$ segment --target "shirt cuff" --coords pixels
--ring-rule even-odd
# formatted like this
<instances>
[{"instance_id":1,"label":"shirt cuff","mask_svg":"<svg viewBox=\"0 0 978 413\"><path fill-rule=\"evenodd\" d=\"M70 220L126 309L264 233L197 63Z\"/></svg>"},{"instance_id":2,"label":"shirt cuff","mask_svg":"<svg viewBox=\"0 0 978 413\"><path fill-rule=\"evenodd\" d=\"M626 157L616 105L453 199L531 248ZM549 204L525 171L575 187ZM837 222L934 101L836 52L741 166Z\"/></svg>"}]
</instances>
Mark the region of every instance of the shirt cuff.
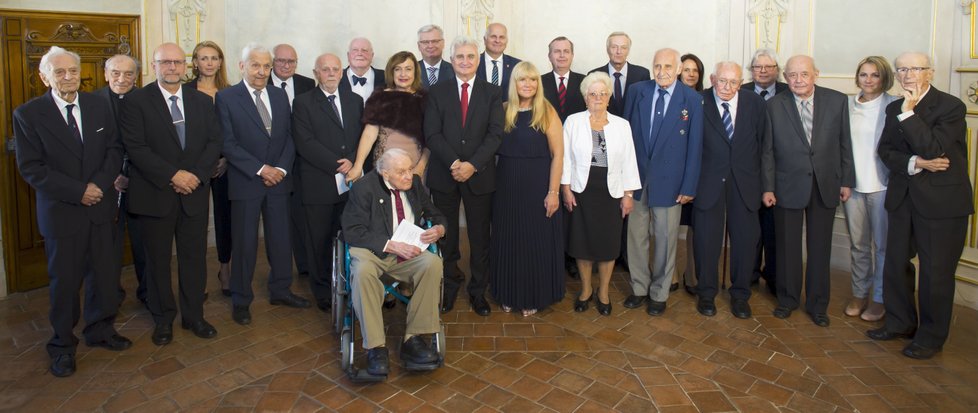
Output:
<instances>
[{"instance_id":1,"label":"shirt cuff","mask_svg":"<svg viewBox=\"0 0 978 413\"><path fill-rule=\"evenodd\" d=\"M277 169L283 173L283 176L286 176L288 172L284 169L279 167L275 167L275 169Z\"/></svg>"},{"instance_id":2,"label":"shirt cuff","mask_svg":"<svg viewBox=\"0 0 978 413\"><path fill-rule=\"evenodd\" d=\"M916 113L912 110L909 111L905 112L904 112L897 115L897 119L902 122L904 120L914 115Z\"/></svg>"},{"instance_id":3,"label":"shirt cuff","mask_svg":"<svg viewBox=\"0 0 978 413\"><path fill-rule=\"evenodd\" d=\"M918 157L917 155L914 155L910 157L907 170L908 175L912 176L922 171L922 168L917 168L915 165L916 161Z\"/></svg>"},{"instance_id":4,"label":"shirt cuff","mask_svg":"<svg viewBox=\"0 0 978 413\"><path fill-rule=\"evenodd\" d=\"M264 164L256 173L257 176L261 176L261 173L264 167Z\"/></svg>"}]
</instances>

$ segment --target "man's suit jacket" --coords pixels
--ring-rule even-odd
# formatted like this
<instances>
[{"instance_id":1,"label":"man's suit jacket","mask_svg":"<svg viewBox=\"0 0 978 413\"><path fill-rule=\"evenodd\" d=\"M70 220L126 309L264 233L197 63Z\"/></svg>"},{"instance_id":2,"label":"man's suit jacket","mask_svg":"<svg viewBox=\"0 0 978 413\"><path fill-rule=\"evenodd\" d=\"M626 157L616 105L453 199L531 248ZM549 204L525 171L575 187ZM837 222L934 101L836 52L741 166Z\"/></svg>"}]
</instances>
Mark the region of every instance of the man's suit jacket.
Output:
<instances>
[{"instance_id":1,"label":"man's suit jacket","mask_svg":"<svg viewBox=\"0 0 978 413\"><path fill-rule=\"evenodd\" d=\"M812 144L808 142L793 93L781 93L767 101L768 119L768 129L764 146L763 183L765 192L774 192L778 206L793 209L801 209L809 205L812 189L813 173L818 185L818 191L824 205L835 208L839 203L840 187L855 187L855 175L851 147L848 102L845 94L816 85L813 94L813 121Z\"/></svg>"},{"instance_id":2,"label":"man's suit jacket","mask_svg":"<svg viewBox=\"0 0 978 413\"><path fill-rule=\"evenodd\" d=\"M667 207L677 205L676 200L679 195L696 196L701 164L703 132L703 98L700 93L677 81L664 115L663 123L657 136L651 136L653 99L657 85L654 81L648 80L631 86L625 102L625 117L630 123L643 189L648 184L651 190L643 199L641 190L634 192L634 198L654 207ZM630 73L634 66L629 68Z\"/></svg>"},{"instance_id":3,"label":"man's suit jacket","mask_svg":"<svg viewBox=\"0 0 978 413\"><path fill-rule=\"evenodd\" d=\"M624 92L622 96L622 104L627 101L630 86L639 82L651 80L650 72L647 68L627 62L627 74L624 80ZM612 95L609 99L608 112L624 118L625 107L616 102ZM593 69L587 73L602 72L608 74L609 63ZM614 85L614 78L611 74L612 85Z\"/></svg>"},{"instance_id":4,"label":"man's suit jacket","mask_svg":"<svg viewBox=\"0 0 978 413\"><path fill-rule=\"evenodd\" d=\"M169 107L156 81L131 93L122 107L121 134L130 162L130 183L128 191L129 213L158 217L166 216L180 206L187 215L207 214L209 210L209 193L210 178L221 151L221 137L212 99L207 95L186 84L182 86L183 108L185 119L185 148L181 148L176 130L172 122ZM202 184L189 195L178 195L170 185L171 180L178 170L185 170L195 175Z\"/></svg>"},{"instance_id":5,"label":"man's suit jacket","mask_svg":"<svg viewBox=\"0 0 978 413\"><path fill-rule=\"evenodd\" d=\"M119 98L119 95L112 92L108 85L91 93L105 100L109 105L113 117L117 120L117 125L120 118L120 106L123 102L125 98ZM138 89L134 87L123 96L127 97L132 92Z\"/></svg>"},{"instance_id":6,"label":"man's suit jacket","mask_svg":"<svg viewBox=\"0 0 978 413\"><path fill-rule=\"evenodd\" d=\"M216 100L217 111L223 137L223 154L230 164L227 172L229 181L229 200L243 200L256 199L268 194L289 194L292 189L292 172L295 155L295 149L291 128L291 110L286 94L282 89L274 87L264 87L270 102L269 112L272 118L272 127L270 136L266 130L257 109L254 98L243 81L235 85L218 92ZM283 181L272 187L266 187L261 177L256 174L264 164L284 169L288 172Z\"/></svg>"},{"instance_id":7,"label":"man's suit jacket","mask_svg":"<svg viewBox=\"0 0 978 413\"><path fill-rule=\"evenodd\" d=\"M312 79L296 73L293 75L292 79L294 90L295 95L293 99L306 92L315 88L316 86L316 81Z\"/></svg>"},{"instance_id":8,"label":"man's suit jacket","mask_svg":"<svg viewBox=\"0 0 978 413\"><path fill-rule=\"evenodd\" d=\"M502 67L500 67L502 79L501 78L499 86L502 92L502 102L508 101L509 84L513 68L522 60L506 54L502 54ZM476 73L476 77L484 81L489 82L492 78L487 78L486 71L486 63L485 61L486 53L482 53L480 56L480 62Z\"/></svg>"},{"instance_id":9,"label":"man's suit jacket","mask_svg":"<svg viewBox=\"0 0 978 413\"><path fill-rule=\"evenodd\" d=\"M363 107L362 98L357 94L350 92L339 92L340 105L342 113L342 123L333 110L325 94L318 88L311 92L298 96L293 103L293 135L297 154L296 169L301 178L296 189L301 195L303 204L333 204L346 200L346 195L339 195L336 188L335 177L338 159L354 160L362 131L361 119Z\"/></svg>"},{"instance_id":10,"label":"man's suit jacket","mask_svg":"<svg viewBox=\"0 0 978 413\"><path fill-rule=\"evenodd\" d=\"M374 91L386 89L386 82L384 70L370 67L374 74L374 82L373 89ZM338 89L341 93L346 92L352 93L352 80L348 75L349 66L343 69L343 77L339 84Z\"/></svg>"},{"instance_id":11,"label":"man's suit jacket","mask_svg":"<svg viewBox=\"0 0 978 413\"><path fill-rule=\"evenodd\" d=\"M775 96L789 90L787 84L776 80L775 87ZM741 86L741 90L747 92L757 95L755 88L755 82L752 81L744 84Z\"/></svg>"},{"instance_id":12,"label":"man's suit jacket","mask_svg":"<svg viewBox=\"0 0 978 413\"><path fill-rule=\"evenodd\" d=\"M713 87L702 92L704 109L703 154L696 198L693 207L703 210L707 210L714 206L724 192L724 180L733 179L745 206L752 212L760 208L762 199L761 166L761 153L767 125L767 115L765 101L754 93L739 93L734 124L734 136L732 140L728 138L722 119L722 114L716 103Z\"/></svg>"},{"instance_id":13,"label":"man's suit jacket","mask_svg":"<svg viewBox=\"0 0 978 413\"><path fill-rule=\"evenodd\" d=\"M375 170L367 173L353 185L349 193L349 200L344 209L341 220L344 238L350 246L369 249L380 258L386 258L389 254L383 251L386 244L393 234L393 213L390 205L391 193L380 174ZM434 206L429 192L422 183L419 176L414 175L411 189L404 192L415 217L414 225L423 226L425 220L430 220L432 225L447 225L447 220Z\"/></svg>"},{"instance_id":14,"label":"man's suit jacket","mask_svg":"<svg viewBox=\"0 0 978 413\"><path fill-rule=\"evenodd\" d=\"M500 144L503 125L503 110L500 88L474 77L469 93L469 102L465 126L462 125L460 100L457 81L439 83L430 89L424 117L424 132L431 155L429 161L427 183L430 188L438 191L449 192L459 183L452 178L450 167L455 160L470 162L477 171L464 185L468 185L472 193L485 194L495 191L495 154Z\"/></svg>"},{"instance_id":15,"label":"man's suit jacket","mask_svg":"<svg viewBox=\"0 0 978 413\"><path fill-rule=\"evenodd\" d=\"M967 216L974 212L972 201L972 191L968 174L967 129L965 121L966 107L959 99L936 89L933 84L913 110L914 114L901 122L897 118L902 109L903 99L898 99L887 106L885 123L877 153L889 169L889 182L885 202L886 210L895 211L908 197L914 206L913 210L926 218L939 219ZM924 159L932 159L943 156L949 159L949 168L941 172L931 172L924 170L911 176L908 172L909 159L915 155Z\"/></svg>"},{"instance_id":16,"label":"man's suit jacket","mask_svg":"<svg viewBox=\"0 0 978 413\"><path fill-rule=\"evenodd\" d=\"M440 83L456 79L455 78L454 70L449 62L442 60L440 63L436 83ZM421 79L422 88L428 90L431 86L428 79L428 73L424 68L423 63L419 61L417 72Z\"/></svg>"},{"instance_id":17,"label":"man's suit jacket","mask_svg":"<svg viewBox=\"0 0 978 413\"><path fill-rule=\"evenodd\" d=\"M563 111L560 111L557 82L558 78L555 72L552 72L542 75L543 89L545 97L557 111L561 121L564 122L569 115L586 110L585 100L580 90L581 84L585 76L582 74L570 71L564 81L566 89L565 106Z\"/></svg>"},{"instance_id":18,"label":"man's suit jacket","mask_svg":"<svg viewBox=\"0 0 978 413\"><path fill-rule=\"evenodd\" d=\"M88 223L100 224L109 223L115 218L117 193L112 185L122 165L122 147L118 137L116 122L107 103L97 96L79 91L76 100L81 111L81 132L84 144L76 140L50 92L33 99L14 110L15 154L20 175L35 190L37 222L41 235L47 238L73 236ZM88 183L94 183L103 191L103 199L91 208L80 204Z\"/></svg>"}]
</instances>

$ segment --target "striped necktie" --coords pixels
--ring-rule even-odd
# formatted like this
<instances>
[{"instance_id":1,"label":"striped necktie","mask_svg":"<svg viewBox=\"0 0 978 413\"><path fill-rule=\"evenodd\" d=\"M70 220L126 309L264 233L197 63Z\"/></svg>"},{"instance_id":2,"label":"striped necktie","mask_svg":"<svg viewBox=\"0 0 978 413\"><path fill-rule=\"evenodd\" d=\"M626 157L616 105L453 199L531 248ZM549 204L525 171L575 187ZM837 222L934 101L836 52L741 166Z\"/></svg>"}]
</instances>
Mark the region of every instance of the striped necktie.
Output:
<instances>
[{"instance_id":1,"label":"striped necktie","mask_svg":"<svg viewBox=\"0 0 978 413\"><path fill-rule=\"evenodd\" d=\"M438 68L434 67L431 67L427 68L428 72L429 72L428 77L428 81L429 85L434 85L437 81L437 72Z\"/></svg>"},{"instance_id":2,"label":"striped necktie","mask_svg":"<svg viewBox=\"0 0 978 413\"><path fill-rule=\"evenodd\" d=\"M801 118L808 143L811 145L812 141L813 121L813 116L812 112L811 103L807 100L801 100Z\"/></svg>"},{"instance_id":3,"label":"striped necktie","mask_svg":"<svg viewBox=\"0 0 978 413\"><path fill-rule=\"evenodd\" d=\"M724 102L720 105L722 105L724 109L722 116L722 121L729 141L733 139L734 132L734 128L728 102Z\"/></svg>"},{"instance_id":4,"label":"striped necktie","mask_svg":"<svg viewBox=\"0 0 978 413\"><path fill-rule=\"evenodd\" d=\"M560 113L564 113L565 109L566 95L566 87L564 81L565 77L560 75L559 80L558 97L559 105L559 109Z\"/></svg>"},{"instance_id":5,"label":"striped necktie","mask_svg":"<svg viewBox=\"0 0 978 413\"><path fill-rule=\"evenodd\" d=\"M492 63L493 64L492 75L491 83L498 86L500 85L499 80L499 71L498 62L495 60L493 60Z\"/></svg>"}]
</instances>

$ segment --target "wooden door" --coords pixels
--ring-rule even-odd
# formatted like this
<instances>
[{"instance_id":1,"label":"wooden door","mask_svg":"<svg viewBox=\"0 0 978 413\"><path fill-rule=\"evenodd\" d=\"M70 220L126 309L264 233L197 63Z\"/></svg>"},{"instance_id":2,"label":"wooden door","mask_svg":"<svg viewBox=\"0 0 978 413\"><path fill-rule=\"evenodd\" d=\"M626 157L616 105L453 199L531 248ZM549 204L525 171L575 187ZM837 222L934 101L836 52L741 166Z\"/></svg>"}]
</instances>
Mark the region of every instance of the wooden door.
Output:
<instances>
[{"instance_id":1,"label":"wooden door","mask_svg":"<svg viewBox=\"0 0 978 413\"><path fill-rule=\"evenodd\" d=\"M81 90L90 92L105 85L104 62L115 54L127 54L139 60L139 17L135 16L36 12L0 9L0 108L0 125L4 133L4 149L0 158L0 226L2 232L8 292L24 291L45 286L48 282L43 240L37 228L34 192L18 174L13 148L12 115L14 109L25 102L48 91L38 75L39 60L52 46L56 45L78 53L81 58Z\"/></svg>"}]
</instances>

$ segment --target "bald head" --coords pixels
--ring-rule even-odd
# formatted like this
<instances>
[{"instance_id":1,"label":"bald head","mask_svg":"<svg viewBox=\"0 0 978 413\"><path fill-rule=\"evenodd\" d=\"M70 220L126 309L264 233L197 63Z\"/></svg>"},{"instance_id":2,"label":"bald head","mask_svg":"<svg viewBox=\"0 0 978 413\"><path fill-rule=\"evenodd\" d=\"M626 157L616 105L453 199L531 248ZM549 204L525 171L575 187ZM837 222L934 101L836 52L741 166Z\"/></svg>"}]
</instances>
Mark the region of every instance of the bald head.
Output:
<instances>
[{"instance_id":1,"label":"bald head","mask_svg":"<svg viewBox=\"0 0 978 413\"><path fill-rule=\"evenodd\" d=\"M487 28L484 37L485 49L488 54L495 59L499 58L504 52L508 44L508 31L505 25L498 23L491 23Z\"/></svg>"},{"instance_id":2,"label":"bald head","mask_svg":"<svg viewBox=\"0 0 978 413\"><path fill-rule=\"evenodd\" d=\"M295 73L298 61L295 49L290 44L279 44L272 48L273 62L273 69L274 73L279 79L286 80L290 79Z\"/></svg>"},{"instance_id":3,"label":"bald head","mask_svg":"<svg viewBox=\"0 0 978 413\"><path fill-rule=\"evenodd\" d=\"M374 53L371 42L367 39L362 37L358 37L351 40L348 51L348 63L353 72L359 76L363 76L371 66Z\"/></svg>"},{"instance_id":4,"label":"bald head","mask_svg":"<svg viewBox=\"0 0 978 413\"><path fill-rule=\"evenodd\" d=\"M713 74L710 77L711 83L714 89L714 93L723 101L730 101L739 91L743 75L741 67L736 63L729 61L723 61L716 64Z\"/></svg>"},{"instance_id":5,"label":"bald head","mask_svg":"<svg viewBox=\"0 0 978 413\"><path fill-rule=\"evenodd\" d=\"M932 80L934 72L930 56L924 53L918 52L904 52L897 57L894 62L896 77L902 88L908 91L914 90L918 95L926 92Z\"/></svg>"},{"instance_id":6,"label":"bald head","mask_svg":"<svg viewBox=\"0 0 978 413\"><path fill-rule=\"evenodd\" d=\"M788 82L789 88L799 98L806 99L812 95L819 73L817 69L813 58L805 55L798 55L790 57L785 65L784 78Z\"/></svg>"},{"instance_id":7,"label":"bald head","mask_svg":"<svg viewBox=\"0 0 978 413\"><path fill-rule=\"evenodd\" d=\"M340 81L342 77L342 68L340 58L333 54L327 53L321 55L316 59L313 72L321 88L329 93L335 93Z\"/></svg>"},{"instance_id":8,"label":"bald head","mask_svg":"<svg viewBox=\"0 0 978 413\"><path fill-rule=\"evenodd\" d=\"M157 78L162 87L172 93L179 89L187 67L185 57L185 53L181 47L174 43L162 43L154 52L153 68Z\"/></svg>"},{"instance_id":9,"label":"bald head","mask_svg":"<svg viewBox=\"0 0 978 413\"><path fill-rule=\"evenodd\" d=\"M670 48L664 48L656 51L653 61L653 75L656 82L663 89L670 87L675 81L681 69L680 62L680 55L677 50Z\"/></svg>"}]
</instances>

